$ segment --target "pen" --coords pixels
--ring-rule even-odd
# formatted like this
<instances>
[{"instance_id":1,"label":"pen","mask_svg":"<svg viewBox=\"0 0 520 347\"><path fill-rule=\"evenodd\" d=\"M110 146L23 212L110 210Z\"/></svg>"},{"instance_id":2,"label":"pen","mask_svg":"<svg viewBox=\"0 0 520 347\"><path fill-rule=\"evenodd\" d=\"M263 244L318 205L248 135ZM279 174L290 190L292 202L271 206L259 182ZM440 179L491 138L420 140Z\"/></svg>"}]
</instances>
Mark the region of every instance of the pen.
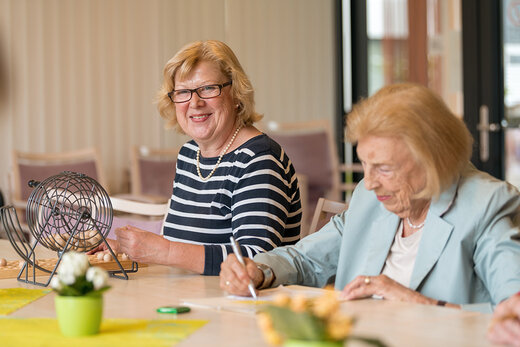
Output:
<instances>
[{"instance_id":1,"label":"pen","mask_svg":"<svg viewBox=\"0 0 520 347\"><path fill-rule=\"evenodd\" d=\"M241 250L233 236L231 236L230 239L233 250L238 260L244 267L245 268L246 266L245 262L242 256ZM257 299L257 297L251 278L250 281L248 285L248 287L253 297L253 298Z\"/></svg>"}]
</instances>

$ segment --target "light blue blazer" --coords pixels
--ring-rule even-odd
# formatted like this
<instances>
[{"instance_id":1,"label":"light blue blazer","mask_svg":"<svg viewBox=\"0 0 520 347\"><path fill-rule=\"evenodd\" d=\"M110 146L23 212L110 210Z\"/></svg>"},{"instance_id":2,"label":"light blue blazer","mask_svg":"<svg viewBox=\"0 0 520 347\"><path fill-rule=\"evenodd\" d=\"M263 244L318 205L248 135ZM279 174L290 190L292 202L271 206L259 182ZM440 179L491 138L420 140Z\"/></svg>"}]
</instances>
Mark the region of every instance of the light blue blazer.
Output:
<instances>
[{"instance_id":1,"label":"light blue blazer","mask_svg":"<svg viewBox=\"0 0 520 347\"><path fill-rule=\"evenodd\" d=\"M469 166L457 182L442 193L438 200L432 201L425 223L409 287L431 298L459 304L488 303L495 305L520 290L520 243L509 238L520 231L520 195L516 188ZM348 210L332 218L330 222L319 231L303 239L294 246L282 247L255 256L254 261L271 266L276 276L274 286L281 284L297 284L319 287L324 286L331 277L336 275L335 286L338 291L359 275L380 275L401 219L387 210L372 191L367 191L362 181L355 190Z\"/></svg>"}]
</instances>

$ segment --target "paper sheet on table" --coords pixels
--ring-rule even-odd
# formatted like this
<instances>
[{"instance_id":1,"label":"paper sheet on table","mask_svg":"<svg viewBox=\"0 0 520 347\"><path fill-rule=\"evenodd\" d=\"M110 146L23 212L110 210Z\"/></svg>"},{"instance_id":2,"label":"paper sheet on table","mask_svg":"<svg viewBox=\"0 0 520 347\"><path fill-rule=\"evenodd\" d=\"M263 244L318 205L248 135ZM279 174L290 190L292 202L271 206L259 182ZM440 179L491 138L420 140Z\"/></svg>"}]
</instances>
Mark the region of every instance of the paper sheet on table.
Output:
<instances>
[{"instance_id":1,"label":"paper sheet on table","mask_svg":"<svg viewBox=\"0 0 520 347\"><path fill-rule=\"evenodd\" d=\"M0 289L0 315L7 315L19 309L37 299L46 295L52 291L49 289L39 289L17 288L6 288L4 289Z\"/></svg>"},{"instance_id":2,"label":"paper sheet on table","mask_svg":"<svg viewBox=\"0 0 520 347\"><path fill-rule=\"evenodd\" d=\"M0 318L0 326L1 346L23 346L32 345L57 347L61 346L88 347L94 346L99 347L103 346L110 347L122 345L126 347L154 347L173 346L185 339L208 322L203 320L186 320L166 319L155 320L133 319L103 319L99 334L85 337L65 337L61 333L56 319L46 318Z\"/></svg>"},{"instance_id":3,"label":"paper sheet on table","mask_svg":"<svg viewBox=\"0 0 520 347\"><path fill-rule=\"evenodd\" d=\"M314 297L323 294L325 289L319 288L296 285L282 286L259 291L258 299L256 300L251 297L244 297L231 295L218 297L206 298L182 299L181 301L183 305L202 308L237 312L251 314L256 313L263 305L270 304L277 294L285 294L290 296L301 295L308 297Z\"/></svg>"}]
</instances>

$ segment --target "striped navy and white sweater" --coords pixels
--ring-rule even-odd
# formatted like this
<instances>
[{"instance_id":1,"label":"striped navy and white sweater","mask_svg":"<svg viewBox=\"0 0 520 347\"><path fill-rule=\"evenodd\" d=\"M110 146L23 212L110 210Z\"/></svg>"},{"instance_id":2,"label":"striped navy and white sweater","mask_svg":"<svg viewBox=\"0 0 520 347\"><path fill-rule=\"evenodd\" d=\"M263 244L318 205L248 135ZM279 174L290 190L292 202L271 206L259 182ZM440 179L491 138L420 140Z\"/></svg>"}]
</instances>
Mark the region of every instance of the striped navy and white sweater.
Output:
<instances>
[{"instance_id":1,"label":"striped navy and white sweater","mask_svg":"<svg viewBox=\"0 0 520 347\"><path fill-rule=\"evenodd\" d=\"M229 240L233 234L241 248L243 255L251 258L258 253L268 251L276 247L294 244L299 240L302 212L298 184L293 165L281 147L267 135L263 134L251 139L235 150L224 155L221 162L213 175L208 181L202 181L197 174L196 154L198 147L194 141L187 142L181 149L178 155L174 187L169 210L164 226L164 236L167 240L203 245L205 249L204 275L218 275L220 271L220 264L232 250ZM200 157L200 168L203 178L207 176L215 166L218 157L206 158Z\"/></svg>"}]
</instances>

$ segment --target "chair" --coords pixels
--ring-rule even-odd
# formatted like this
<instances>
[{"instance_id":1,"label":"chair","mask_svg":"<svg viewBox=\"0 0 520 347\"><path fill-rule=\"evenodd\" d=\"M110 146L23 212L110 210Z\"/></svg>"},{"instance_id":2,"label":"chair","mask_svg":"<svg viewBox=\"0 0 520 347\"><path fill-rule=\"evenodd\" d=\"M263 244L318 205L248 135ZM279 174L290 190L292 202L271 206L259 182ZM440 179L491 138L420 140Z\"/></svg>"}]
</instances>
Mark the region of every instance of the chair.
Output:
<instances>
[{"instance_id":1,"label":"chair","mask_svg":"<svg viewBox=\"0 0 520 347\"><path fill-rule=\"evenodd\" d=\"M361 164L346 164L340 165L338 156L337 147L333 138L330 123L324 119L319 119L301 122L268 122L265 127L264 132L280 144L291 160L298 175L306 176L308 194L304 205L308 206L304 210L303 222L308 224L311 211L315 209L317 201L321 197L337 201L343 200L342 193L347 193L347 200L356 185L352 180L352 173L356 172L363 173ZM347 182L342 182L343 174L347 174Z\"/></svg>"},{"instance_id":2,"label":"chair","mask_svg":"<svg viewBox=\"0 0 520 347\"><path fill-rule=\"evenodd\" d=\"M176 161L178 153L178 149L156 149L145 146L134 146L131 151L131 196L128 198L151 203L160 203L168 201L171 196L173 187L173 181L175 174Z\"/></svg>"},{"instance_id":3,"label":"chair","mask_svg":"<svg viewBox=\"0 0 520 347\"><path fill-rule=\"evenodd\" d=\"M12 173L10 179L11 198L14 206L18 208L25 208L28 198L32 191L32 188L28 186L28 181L33 180L40 181L64 171L72 171L85 174L90 177L96 180L108 191L107 186L107 182L103 171L99 154L95 148L88 148L74 151L55 153L37 153L23 152L14 150L12 153Z\"/></svg>"},{"instance_id":4,"label":"chair","mask_svg":"<svg viewBox=\"0 0 520 347\"><path fill-rule=\"evenodd\" d=\"M114 230L118 228L129 225L161 235L162 233L162 227L168 211L169 203L148 203L129 200L116 197L110 197L114 212L114 216L111 228L107 238L115 238Z\"/></svg>"},{"instance_id":5,"label":"chair","mask_svg":"<svg viewBox=\"0 0 520 347\"><path fill-rule=\"evenodd\" d=\"M348 206L348 203L334 201L323 198L319 198L316 207L310 226L308 234L311 234L322 228L333 216L347 210Z\"/></svg>"},{"instance_id":6,"label":"chair","mask_svg":"<svg viewBox=\"0 0 520 347\"><path fill-rule=\"evenodd\" d=\"M158 149L145 146L135 146L131 148L131 168L130 172L131 180L131 194L119 194L111 197L114 213L114 218L108 237L115 238L114 230L125 225L129 225L158 234L162 234L162 226L168 210L169 202L172 193L178 149Z\"/></svg>"},{"instance_id":7,"label":"chair","mask_svg":"<svg viewBox=\"0 0 520 347\"><path fill-rule=\"evenodd\" d=\"M12 172L9 178L10 195L13 207L15 207L24 231L28 233L28 228L25 222L25 211L28 199L33 189L27 185L30 180L41 181L49 177L60 173L64 171L72 171L85 174L90 177L96 180L108 191L106 181L98 152L95 148L87 148L78 150L58 153L36 153L16 151L12 151Z\"/></svg>"}]
</instances>

